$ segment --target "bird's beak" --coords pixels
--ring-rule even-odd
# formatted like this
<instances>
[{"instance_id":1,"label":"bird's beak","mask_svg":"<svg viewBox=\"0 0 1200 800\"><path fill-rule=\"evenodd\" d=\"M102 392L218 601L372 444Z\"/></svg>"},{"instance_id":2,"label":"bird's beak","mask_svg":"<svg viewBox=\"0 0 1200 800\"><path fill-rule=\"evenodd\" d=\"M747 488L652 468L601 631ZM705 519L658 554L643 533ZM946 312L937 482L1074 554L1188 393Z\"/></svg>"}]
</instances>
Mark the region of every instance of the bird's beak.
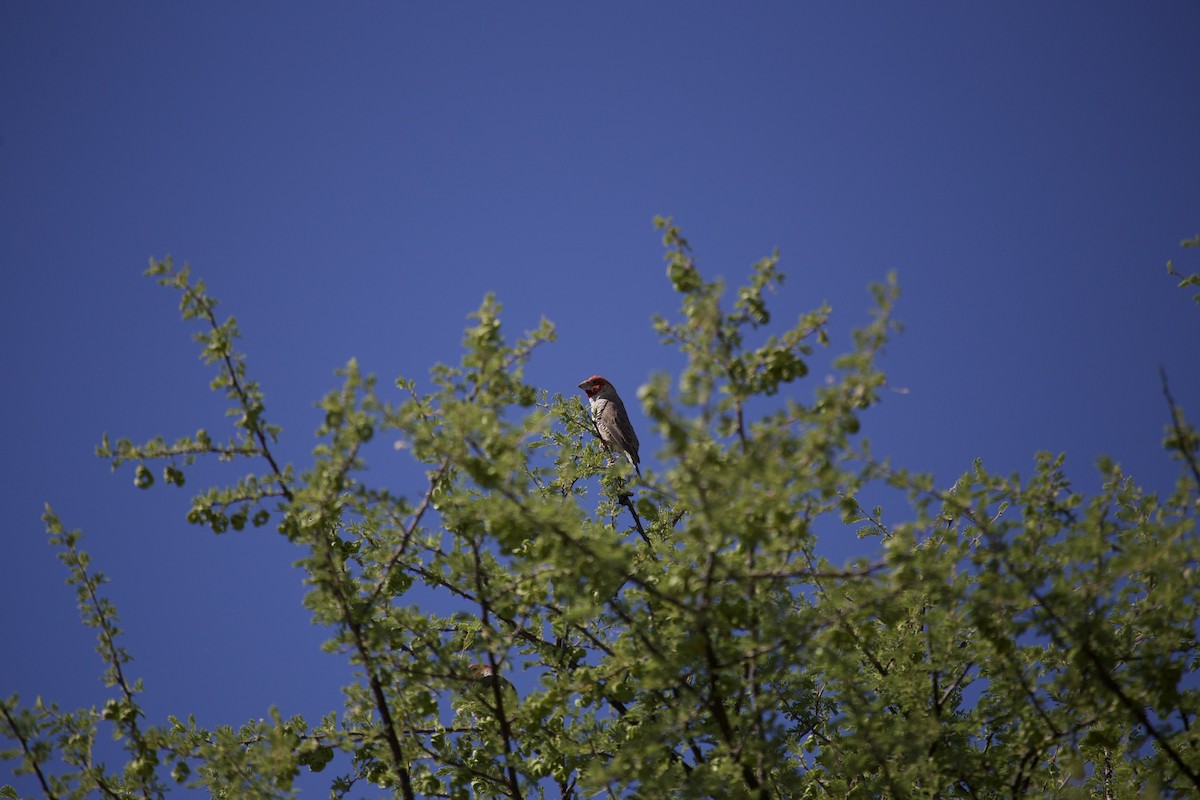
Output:
<instances>
[{"instance_id":1,"label":"bird's beak","mask_svg":"<svg viewBox=\"0 0 1200 800\"><path fill-rule=\"evenodd\" d=\"M590 381L586 380L577 385L577 389L578 388L582 390L586 390L590 385Z\"/></svg>"}]
</instances>

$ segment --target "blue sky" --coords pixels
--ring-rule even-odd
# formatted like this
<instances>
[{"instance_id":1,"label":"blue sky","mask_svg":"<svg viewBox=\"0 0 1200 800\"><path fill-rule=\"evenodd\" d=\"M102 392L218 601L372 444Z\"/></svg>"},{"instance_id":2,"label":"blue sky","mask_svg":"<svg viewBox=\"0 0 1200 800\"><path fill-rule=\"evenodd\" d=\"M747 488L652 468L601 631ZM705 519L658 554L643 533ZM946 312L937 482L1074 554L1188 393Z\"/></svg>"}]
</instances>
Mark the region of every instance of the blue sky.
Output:
<instances>
[{"instance_id":1,"label":"blue sky","mask_svg":"<svg viewBox=\"0 0 1200 800\"><path fill-rule=\"evenodd\" d=\"M152 716L197 711L203 724L240 723L274 705L312 717L340 705L341 661L316 651L324 633L309 625L292 547L267 531L215 537L182 521L200 474L184 489L141 492L90 454L103 432L138 439L221 429L223 410L170 293L141 276L150 255L188 261L241 324L251 369L266 390L269 415L284 426L283 454L303 467L319 417L312 404L336 382L332 372L352 356L387 385L397 374L421 378L435 361L457 361L464 317L494 290L512 337L548 316L560 334L528 370L532 382L562 393L599 371L631 397L650 374L680 366L651 331L650 316L675 310L651 218L671 214L693 243L701 270L736 282L776 247L789 280L773 302L781 326L826 299L834 308L835 352L870 308L866 285L896 269L904 293L897 312L907 328L882 359L896 391L863 420L877 452L950 482L978 457L998 472L1029 471L1035 450L1067 451L1070 475L1092 487L1094 457L1107 452L1150 488L1168 487L1177 472L1157 447L1167 418L1156 369L1166 366L1177 399L1200 417L1200 313L1164 273L1166 259L1200 270L1178 241L1200 232L1200 6L1190 2L1120 3L397 4L108 4L8 2L0 5L0 291L5 391L1 496L5 511L1 692L54 697L68 706L103 702L98 663L38 517L49 500L109 577ZM381 448L372 473L401 492L419 488L417 469ZM656 441L643 431L643 455L653 467Z\"/></svg>"}]
</instances>

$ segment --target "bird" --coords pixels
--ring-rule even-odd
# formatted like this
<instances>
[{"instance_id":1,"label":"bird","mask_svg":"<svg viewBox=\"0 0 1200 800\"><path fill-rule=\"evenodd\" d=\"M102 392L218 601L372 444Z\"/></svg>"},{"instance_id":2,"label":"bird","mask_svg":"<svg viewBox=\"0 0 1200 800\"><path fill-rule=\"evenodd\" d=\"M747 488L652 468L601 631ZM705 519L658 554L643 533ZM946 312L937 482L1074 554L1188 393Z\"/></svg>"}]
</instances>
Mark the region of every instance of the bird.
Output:
<instances>
[{"instance_id":1,"label":"bird","mask_svg":"<svg viewBox=\"0 0 1200 800\"><path fill-rule=\"evenodd\" d=\"M481 662L468 664L468 671L472 679L476 681L481 685L489 686L489 687L502 681L507 684L508 681L496 675L489 664Z\"/></svg>"},{"instance_id":2,"label":"bird","mask_svg":"<svg viewBox=\"0 0 1200 800\"><path fill-rule=\"evenodd\" d=\"M614 386L602 376L594 375L579 383L577 387L584 391L589 401L591 413L602 443L610 452L615 451L625 456L640 477L639 442L624 405Z\"/></svg>"},{"instance_id":3,"label":"bird","mask_svg":"<svg viewBox=\"0 0 1200 800\"><path fill-rule=\"evenodd\" d=\"M519 700L515 687L508 679L496 674L488 663L476 662L468 665L468 670L470 681L465 701L469 703L472 698L483 703L485 707L492 710L495 703L495 688L499 687L502 693L500 701L506 707L506 714L511 714L516 707Z\"/></svg>"}]
</instances>

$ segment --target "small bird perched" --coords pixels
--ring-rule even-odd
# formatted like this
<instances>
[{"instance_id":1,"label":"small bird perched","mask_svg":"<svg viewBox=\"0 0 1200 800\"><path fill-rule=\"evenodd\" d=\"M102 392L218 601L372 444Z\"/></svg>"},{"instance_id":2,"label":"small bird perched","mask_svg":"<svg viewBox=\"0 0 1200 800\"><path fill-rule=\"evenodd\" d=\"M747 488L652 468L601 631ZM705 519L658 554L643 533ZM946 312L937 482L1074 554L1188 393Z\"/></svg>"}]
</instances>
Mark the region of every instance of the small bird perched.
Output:
<instances>
[{"instance_id":1,"label":"small bird perched","mask_svg":"<svg viewBox=\"0 0 1200 800\"><path fill-rule=\"evenodd\" d=\"M577 385L585 392L589 400L591 413L602 443L610 451L615 451L624 455L634 467L640 478L639 442L623 403L613 385L606 379L598 375L594 375Z\"/></svg>"}]
</instances>

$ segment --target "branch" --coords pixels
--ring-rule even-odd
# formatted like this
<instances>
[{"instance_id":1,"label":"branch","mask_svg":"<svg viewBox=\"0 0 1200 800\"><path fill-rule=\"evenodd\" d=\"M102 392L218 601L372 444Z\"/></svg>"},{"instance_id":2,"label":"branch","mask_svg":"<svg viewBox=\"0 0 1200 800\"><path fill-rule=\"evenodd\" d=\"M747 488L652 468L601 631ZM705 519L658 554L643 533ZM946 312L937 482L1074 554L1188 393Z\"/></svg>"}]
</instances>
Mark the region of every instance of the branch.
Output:
<instances>
[{"instance_id":1,"label":"branch","mask_svg":"<svg viewBox=\"0 0 1200 800\"><path fill-rule=\"evenodd\" d=\"M1167 737L1156 727L1144 708L1128 695L1110 673L1100 656L1092 647L1086 637L1080 637L1078 644L1081 651L1094 668L1095 675L1099 680L1137 720L1160 746L1169 758L1198 791L1200 789L1200 774L1186 763ZM1031 595L1046 611L1062 630L1067 626L1038 592L1031 590ZM1058 635L1051 634L1061 647L1066 645Z\"/></svg>"},{"instance_id":2,"label":"branch","mask_svg":"<svg viewBox=\"0 0 1200 800\"><path fill-rule=\"evenodd\" d=\"M321 542L323 560L327 569L333 594L338 604L341 617L353 640L353 645L361 660L381 723L386 743L399 778L404 800L415 800L415 794L411 781L411 777L379 673L366 637L363 624L353 606L351 593L345 586L343 579L343 570L335 560L328 543L319 535L314 537L314 547Z\"/></svg>"},{"instance_id":3,"label":"branch","mask_svg":"<svg viewBox=\"0 0 1200 800\"><path fill-rule=\"evenodd\" d=\"M37 777L45 796L51 800L57 800L57 795L51 790L46 776L42 771L32 747L15 719L11 715L7 703L0 701L0 709L9 730L5 733L18 741L24 754L24 760L30 767Z\"/></svg>"},{"instance_id":4,"label":"branch","mask_svg":"<svg viewBox=\"0 0 1200 800\"><path fill-rule=\"evenodd\" d=\"M631 493L618 492L618 502L626 507L629 511L634 522L636 529L648 546L653 547L652 543L645 531L642 524L633 502Z\"/></svg>"},{"instance_id":5,"label":"branch","mask_svg":"<svg viewBox=\"0 0 1200 800\"><path fill-rule=\"evenodd\" d=\"M741 768L743 780L750 791L758 791L764 798L768 794L749 764L745 763L741 744L736 741L736 732L726 712L724 705L724 697L719 684L719 676L720 664L713 647L711 635L706 626L703 632L704 636L705 657L708 669L708 690L706 704L709 708L733 759Z\"/></svg>"},{"instance_id":6,"label":"branch","mask_svg":"<svg viewBox=\"0 0 1200 800\"><path fill-rule=\"evenodd\" d=\"M431 506L434 495L442 479L450 468L450 459L445 459L434 473L430 475L428 488L406 527L400 544L385 565L381 575L374 590L368 598L368 604L374 606L389 583L391 574L405 553L412 538L424 515Z\"/></svg>"},{"instance_id":7,"label":"branch","mask_svg":"<svg viewBox=\"0 0 1200 800\"><path fill-rule=\"evenodd\" d=\"M106 686L117 686L122 694L123 701L110 700L102 716L123 731L129 742L128 749L139 758L152 757L153 753L139 727L137 719L142 713L136 701L136 692L124 674L122 664L130 659L128 653L116 643L121 631L117 624L116 612L111 603L100 596L98 587L106 580L102 574L88 572L88 556L77 547L79 532L68 533L48 504L43 516L52 543L65 549L58 557L71 570L68 582L75 587L84 624L99 629L99 644L97 648L108 668L104 677ZM155 787L155 778L140 777L140 793L147 798L152 795L152 789L161 796L161 787ZM92 774L98 785L106 793L117 797L108 786L101 769L98 775Z\"/></svg>"},{"instance_id":8,"label":"branch","mask_svg":"<svg viewBox=\"0 0 1200 800\"><path fill-rule=\"evenodd\" d=\"M1171 413L1172 424L1178 443L1179 452L1189 467L1196 481L1198 490L1200 488L1200 467L1189 443L1191 437L1187 436L1183 428L1184 424L1181 413L1169 389L1167 375L1164 367L1160 365L1159 369L1163 393Z\"/></svg>"},{"instance_id":9,"label":"branch","mask_svg":"<svg viewBox=\"0 0 1200 800\"><path fill-rule=\"evenodd\" d=\"M258 443L261 453L278 479L279 485L285 499L290 502L293 498L291 490L284 482L284 474L275 459L268 444L265 432L265 422L256 419L255 406L246 387L242 385L235 365L231 343L221 357L232 387L247 420L252 421L250 430ZM221 328L213 312L213 304L197 302L196 305L214 332L219 333ZM185 292L199 302L203 294L197 294L193 287L187 285Z\"/></svg>"},{"instance_id":10,"label":"branch","mask_svg":"<svg viewBox=\"0 0 1200 800\"><path fill-rule=\"evenodd\" d=\"M522 796L517 773L513 761L513 733L504 706L503 698L504 686L496 656L490 641L487 650L488 668L493 679L489 682L492 693L495 713L500 731L505 758L507 775L511 795L519 800ZM471 540L477 598L480 608L480 620L485 633L491 630L491 609L485 586L479 538L473 536Z\"/></svg>"}]
</instances>

